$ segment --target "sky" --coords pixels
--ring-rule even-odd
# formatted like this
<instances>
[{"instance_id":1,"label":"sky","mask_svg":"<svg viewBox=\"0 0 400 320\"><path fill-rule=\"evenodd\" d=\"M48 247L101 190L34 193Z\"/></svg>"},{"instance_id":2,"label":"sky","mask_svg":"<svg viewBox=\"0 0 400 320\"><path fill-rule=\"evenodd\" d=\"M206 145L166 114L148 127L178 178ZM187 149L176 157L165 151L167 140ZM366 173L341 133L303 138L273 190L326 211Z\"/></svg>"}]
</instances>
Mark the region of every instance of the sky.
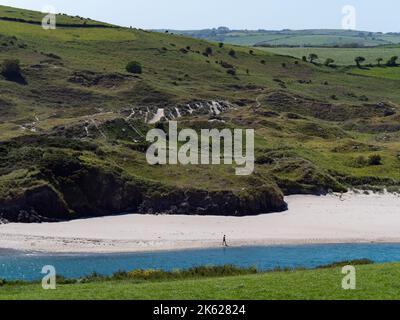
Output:
<instances>
[{"instance_id":1,"label":"sky","mask_svg":"<svg viewBox=\"0 0 400 320\"><path fill-rule=\"evenodd\" d=\"M123 26L131 26L146 29L177 29L182 30L201 29L225 26L234 29L246 29L250 30L265 29L271 30L292 29L341 29L344 15L342 12L343 6L350 5L355 8L355 29L367 31L400 32L399 14L400 10L400 0L253 0L112 0L0 0L0 4L29 9L40 10L49 5L54 7L56 11L73 15L78 15Z\"/></svg>"}]
</instances>

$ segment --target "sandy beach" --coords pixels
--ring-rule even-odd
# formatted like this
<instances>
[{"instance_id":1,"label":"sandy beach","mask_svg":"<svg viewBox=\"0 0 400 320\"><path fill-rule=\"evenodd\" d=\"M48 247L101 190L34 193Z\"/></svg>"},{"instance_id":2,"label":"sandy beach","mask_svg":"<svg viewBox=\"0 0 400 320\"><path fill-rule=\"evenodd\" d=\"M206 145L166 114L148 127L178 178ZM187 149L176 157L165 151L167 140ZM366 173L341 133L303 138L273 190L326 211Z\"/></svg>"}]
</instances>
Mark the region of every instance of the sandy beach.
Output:
<instances>
[{"instance_id":1,"label":"sandy beach","mask_svg":"<svg viewBox=\"0 0 400 320\"><path fill-rule=\"evenodd\" d=\"M287 212L248 217L182 216L125 215L57 223L29 224L12 224L0 225L0 248L58 253L81 253L134 252L214 247L221 246L223 235L227 236L228 243L232 246L289 244L344 243L382 242L400 242L400 196L391 194L374 194L370 195L347 193L341 199L338 195L318 196L290 196L286 198L290 208Z\"/></svg>"}]
</instances>

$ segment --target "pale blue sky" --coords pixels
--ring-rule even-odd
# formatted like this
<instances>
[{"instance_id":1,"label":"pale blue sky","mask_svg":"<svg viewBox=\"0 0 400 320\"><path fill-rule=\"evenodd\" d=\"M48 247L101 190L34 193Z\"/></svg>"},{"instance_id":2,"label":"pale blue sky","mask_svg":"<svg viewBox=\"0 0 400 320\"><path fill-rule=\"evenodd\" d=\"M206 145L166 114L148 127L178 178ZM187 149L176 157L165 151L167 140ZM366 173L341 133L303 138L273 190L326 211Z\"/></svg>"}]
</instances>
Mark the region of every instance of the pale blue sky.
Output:
<instances>
[{"instance_id":1,"label":"pale blue sky","mask_svg":"<svg viewBox=\"0 0 400 320\"><path fill-rule=\"evenodd\" d=\"M225 26L235 29L280 29L341 28L342 14L343 5L353 5L357 11L357 30L400 32L399 14L400 10L400 1L394 0L273 0L134 0L0 0L0 4L38 10L47 5L53 5L58 12L63 12L74 15L78 15L125 26L133 26L148 29L166 28L171 29L198 29Z\"/></svg>"}]
</instances>

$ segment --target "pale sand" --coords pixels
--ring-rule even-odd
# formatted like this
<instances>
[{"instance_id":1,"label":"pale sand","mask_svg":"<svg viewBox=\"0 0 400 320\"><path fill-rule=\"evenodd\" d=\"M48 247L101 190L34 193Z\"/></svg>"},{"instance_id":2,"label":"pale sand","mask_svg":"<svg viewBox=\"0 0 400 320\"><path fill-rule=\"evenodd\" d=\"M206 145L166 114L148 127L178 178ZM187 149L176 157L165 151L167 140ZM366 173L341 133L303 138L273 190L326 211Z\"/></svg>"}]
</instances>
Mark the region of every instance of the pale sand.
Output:
<instances>
[{"instance_id":1,"label":"pale sand","mask_svg":"<svg viewBox=\"0 0 400 320\"><path fill-rule=\"evenodd\" d=\"M400 197L392 194L376 195L366 195L347 193L340 199L338 195L318 196L290 196L286 198L290 208L287 212L248 217L176 216L126 215L48 224L9 224L0 226L0 248L61 253L135 252L146 251L218 247L222 246L222 237L226 233L228 242L231 246L290 244L344 243L379 242L400 242Z\"/></svg>"}]
</instances>

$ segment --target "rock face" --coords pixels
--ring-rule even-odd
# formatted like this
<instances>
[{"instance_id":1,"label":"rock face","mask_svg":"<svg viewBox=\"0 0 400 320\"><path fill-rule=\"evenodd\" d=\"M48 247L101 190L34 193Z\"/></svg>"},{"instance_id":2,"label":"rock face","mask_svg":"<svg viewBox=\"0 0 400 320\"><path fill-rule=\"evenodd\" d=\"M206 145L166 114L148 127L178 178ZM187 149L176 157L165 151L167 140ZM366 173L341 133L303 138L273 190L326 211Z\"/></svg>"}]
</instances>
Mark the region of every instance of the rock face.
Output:
<instances>
[{"instance_id":1,"label":"rock face","mask_svg":"<svg viewBox=\"0 0 400 320\"><path fill-rule=\"evenodd\" d=\"M287 206L283 199L283 195L274 189L263 186L249 193L237 194L231 191L222 191L188 190L175 190L165 194L155 194L145 198L144 202L140 205L140 212L152 214L156 213L177 214L213 215L232 216L243 216L282 211L286 210Z\"/></svg>"},{"instance_id":2,"label":"rock face","mask_svg":"<svg viewBox=\"0 0 400 320\"><path fill-rule=\"evenodd\" d=\"M48 222L60 220L68 216L69 214L69 210L66 204L52 187L48 185L43 185L26 190L25 193L13 199L6 201L0 201L0 218L10 222Z\"/></svg>"},{"instance_id":3,"label":"rock face","mask_svg":"<svg viewBox=\"0 0 400 320\"><path fill-rule=\"evenodd\" d=\"M116 214L138 212L148 214L184 214L237 216L252 215L286 210L287 206L282 194L276 186L262 185L253 189L243 190L239 192L227 191L211 191L195 189L183 189L164 186L160 184L146 182L125 177L118 173L95 167L85 166L80 163L74 163L52 160L52 165L47 165L46 179L49 183L28 189L21 195L10 200L0 200L0 218L13 222L50 222Z\"/></svg>"}]
</instances>

